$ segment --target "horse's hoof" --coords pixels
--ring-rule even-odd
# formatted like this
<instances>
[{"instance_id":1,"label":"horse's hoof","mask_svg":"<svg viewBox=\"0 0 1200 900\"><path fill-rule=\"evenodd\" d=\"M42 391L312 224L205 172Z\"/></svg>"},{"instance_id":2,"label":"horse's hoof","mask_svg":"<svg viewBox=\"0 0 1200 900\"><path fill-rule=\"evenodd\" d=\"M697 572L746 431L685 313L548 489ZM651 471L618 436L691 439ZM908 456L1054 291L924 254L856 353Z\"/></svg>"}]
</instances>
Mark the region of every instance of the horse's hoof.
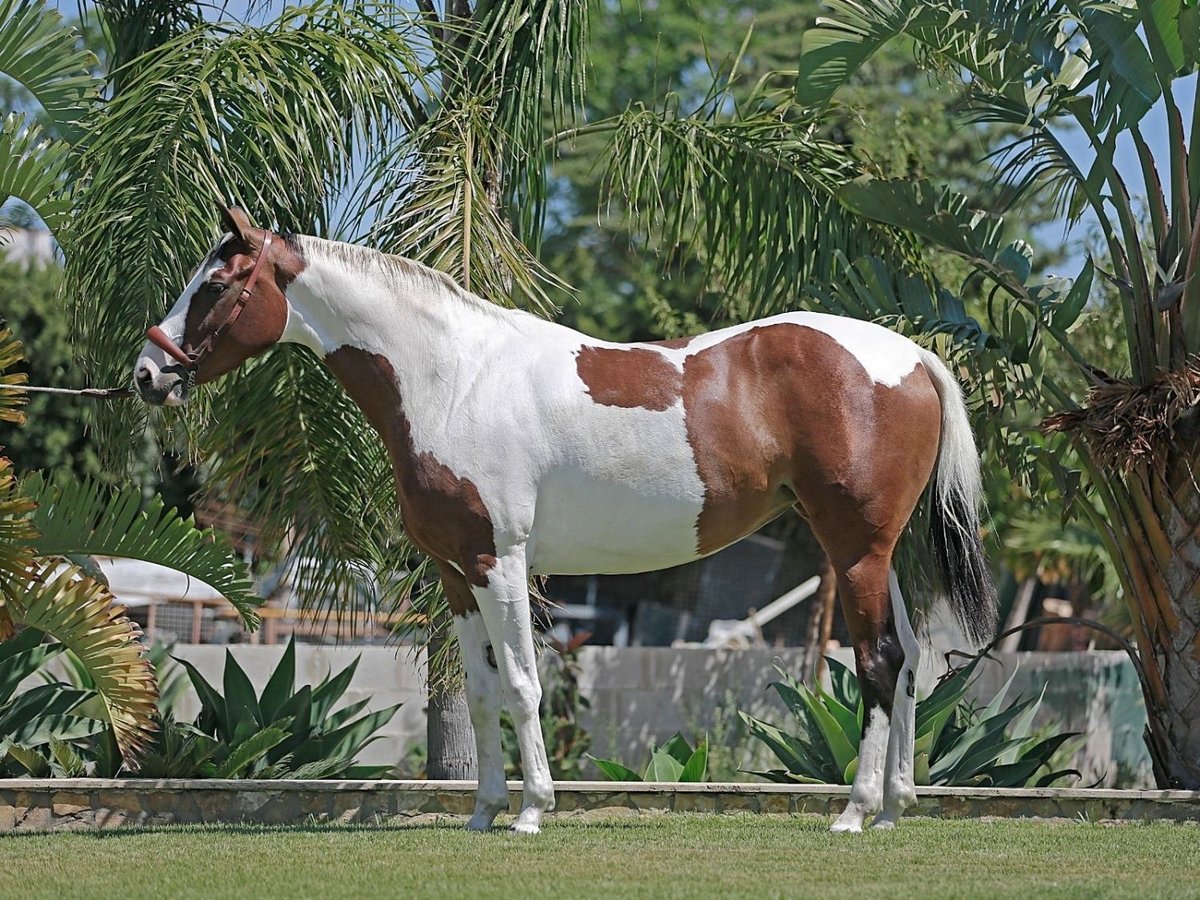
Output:
<instances>
[{"instance_id":1,"label":"horse's hoof","mask_svg":"<svg viewBox=\"0 0 1200 900\"><path fill-rule=\"evenodd\" d=\"M477 813L470 819L466 825L467 831L474 831L479 832L491 830L494 820L494 814L480 817Z\"/></svg>"},{"instance_id":2,"label":"horse's hoof","mask_svg":"<svg viewBox=\"0 0 1200 900\"><path fill-rule=\"evenodd\" d=\"M890 830L895 828L897 823L897 819L887 814L881 814L871 823L871 830Z\"/></svg>"},{"instance_id":3,"label":"horse's hoof","mask_svg":"<svg viewBox=\"0 0 1200 900\"><path fill-rule=\"evenodd\" d=\"M840 818L831 825L830 830L831 833L862 833L862 818Z\"/></svg>"},{"instance_id":4,"label":"horse's hoof","mask_svg":"<svg viewBox=\"0 0 1200 900\"><path fill-rule=\"evenodd\" d=\"M540 833L540 828L538 824L516 821L510 827L514 833L521 834L531 835Z\"/></svg>"}]
</instances>

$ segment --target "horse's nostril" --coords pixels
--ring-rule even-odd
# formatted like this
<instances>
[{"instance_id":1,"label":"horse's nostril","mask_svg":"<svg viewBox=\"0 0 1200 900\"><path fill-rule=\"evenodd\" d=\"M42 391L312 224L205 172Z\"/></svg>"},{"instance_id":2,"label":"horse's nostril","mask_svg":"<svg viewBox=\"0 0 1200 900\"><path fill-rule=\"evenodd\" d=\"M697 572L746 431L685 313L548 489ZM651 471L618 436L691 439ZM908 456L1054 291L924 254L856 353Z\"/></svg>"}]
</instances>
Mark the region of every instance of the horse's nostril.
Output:
<instances>
[{"instance_id":1,"label":"horse's nostril","mask_svg":"<svg viewBox=\"0 0 1200 900\"><path fill-rule=\"evenodd\" d=\"M148 386L151 382L153 376L147 367L140 367L135 374L135 380L139 386Z\"/></svg>"}]
</instances>

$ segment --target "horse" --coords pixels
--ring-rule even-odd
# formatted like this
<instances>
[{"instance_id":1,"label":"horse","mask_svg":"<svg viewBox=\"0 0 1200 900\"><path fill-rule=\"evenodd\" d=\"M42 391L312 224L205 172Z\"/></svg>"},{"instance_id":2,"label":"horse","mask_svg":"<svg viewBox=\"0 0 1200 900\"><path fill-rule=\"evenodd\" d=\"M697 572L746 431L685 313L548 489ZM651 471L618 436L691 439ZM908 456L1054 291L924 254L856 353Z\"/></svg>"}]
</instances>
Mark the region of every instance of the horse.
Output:
<instances>
[{"instance_id":1,"label":"horse","mask_svg":"<svg viewBox=\"0 0 1200 900\"><path fill-rule=\"evenodd\" d=\"M498 715L503 702L515 721L524 773L522 806L510 828L536 834L555 797L538 715L541 697L528 586L531 575L637 573L705 558L791 509L805 516L832 564L860 679L865 716L858 766L845 808L831 828L838 832L891 827L914 800L915 679L920 650L892 564L893 553L917 505L929 493L930 542L944 593L969 637L981 642L995 626L994 598L979 538L980 466L960 386L940 358L892 330L859 320L810 312L791 312L678 340L621 344L599 340L522 311L505 309L464 290L452 278L412 261L352 245L255 228L242 209L222 209L225 233L205 258L161 324L150 329L132 375L136 391L149 405L183 405L193 385L208 383L281 342L304 344L322 358L388 448L405 533L436 565L449 603L464 670L479 771L474 811L466 828L486 831L508 804Z\"/></svg>"}]
</instances>

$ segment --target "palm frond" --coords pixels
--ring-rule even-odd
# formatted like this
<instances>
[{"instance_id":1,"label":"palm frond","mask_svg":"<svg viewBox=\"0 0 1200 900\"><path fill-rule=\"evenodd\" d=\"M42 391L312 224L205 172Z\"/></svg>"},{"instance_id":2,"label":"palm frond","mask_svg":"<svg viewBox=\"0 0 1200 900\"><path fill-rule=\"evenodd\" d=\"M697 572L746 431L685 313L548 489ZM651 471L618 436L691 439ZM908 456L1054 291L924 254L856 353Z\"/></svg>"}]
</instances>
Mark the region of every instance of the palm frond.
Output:
<instances>
[{"instance_id":1,"label":"palm frond","mask_svg":"<svg viewBox=\"0 0 1200 900\"><path fill-rule=\"evenodd\" d=\"M380 191L396 191L383 202L392 211L379 220L369 240L389 252L417 259L456 278L465 288L502 305L522 305L547 316L555 311L549 289L564 290L565 286L539 262L516 233L500 204L500 180L504 162L503 137L494 126L495 106L478 97L462 98L458 109L444 109L413 137L417 148L407 159L407 171L402 171L403 162L385 161L382 165L394 172L391 180L380 178Z\"/></svg>"},{"instance_id":2,"label":"palm frond","mask_svg":"<svg viewBox=\"0 0 1200 900\"><path fill-rule=\"evenodd\" d=\"M258 541L261 554L288 557L301 601L306 608L331 609L352 621L368 613L388 613L404 598L411 551L400 529L391 469L381 441L324 365L302 348L287 345L231 377L214 399L211 421L197 436L199 450L213 454L210 483L236 500L246 517L264 527Z\"/></svg>"},{"instance_id":3,"label":"palm frond","mask_svg":"<svg viewBox=\"0 0 1200 900\"><path fill-rule=\"evenodd\" d=\"M16 339L11 329L6 325L0 325L0 422L8 422L19 425L25 421L24 414L21 410L27 396L24 392L13 390L8 386L24 384L27 380L26 373L8 371L24 359L22 342Z\"/></svg>"},{"instance_id":4,"label":"palm frond","mask_svg":"<svg viewBox=\"0 0 1200 900\"><path fill-rule=\"evenodd\" d=\"M140 641L140 629L128 619L104 584L87 577L75 566L60 566L57 561L41 562L30 571L21 594L8 600L7 609L17 623L36 629L56 639L74 654L93 680L97 693L102 700L118 746L127 765L134 766L146 748L155 728L157 689L153 669Z\"/></svg>"},{"instance_id":5,"label":"palm frond","mask_svg":"<svg viewBox=\"0 0 1200 900\"><path fill-rule=\"evenodd\" d=\"M52 483L35 474L24 480L21 489L37 506L30 522L39 534L29 544L38 557L111 556L142 560L180 571L207 584L227 598L250 628L257 626L257 598L245 564L236 556L226 537L210 529L202 532L190 521L180 518L175 510L165 508L162 498L156 495L147 504L137 486L114 490L90 480Z\"/></svg>"},{"instance_id":6,"label":"palm frond","mask_svg":"<svg viewBox=\"0 0 1200 900\"><path fill-rule=\"evenodd\" d=\"M895 232L847 213L837 197L838 186L858 173L843 149L817 137L807 123L794 121L791 108L768 106L730 114L728 98L718 98L689 115L682 114L673 100L656 110L635 106L602 127L613 129L605 154L607 191L628 205L636 228L648 241L673 253L679 247L701 258L740 318L793 306L806 282L831 279L836 270L836 247L853 256L864 254L903 255L902 240Z\"/></svg>"},{"instance_id":7,"label":"palm frond","mask_svg":"<svg viewBox=\"0 0 1200 900\"><path fill-rule=\"evenodd\" d=\"M82 350L98 383L126 378L130 354L147 325L159 320L179 287L218 234L216 203L236 199L266 225L276 221L306 231L319 231L327 218L331 194L351 176L354 148L392 137L412 121L422 64L405 39L406 27L398 16L375 17L361 7L323 2L289 9L278 21L263 27L218 23L196 28L139 58L123 90L114 97L93 130L81 164L77 217L62 239L67 255L68 292L74 300Z\"/></svg>"},{"instance_id":8,"label":"palm frond","mask_svg":"<svg viewBox=\"0 0 1200 900\"><path fill-rule=\"evenodd\" d=\"M72 147L64 141L47 138L32 117L10 113L0 127L0 202L11 197L18 198L34 210L52 233L57 232L62 224L69 220L71 205L68 189Z\"/></svg>"},{"instance_id":9,"label":"palm frond","mask_svg":"<svg viewBox=\"0 0 1200 900\"><path fill-rule=\"evenodd\" d=\"M500 0L477 5L463 58L464 62L463 95L494 97L493 124L505 137L495 143L501 155L498 171L503 173L503 196L516 233L533 247L538 244L547 192L545 183L549 149L543 139L547 128L557 131L582 104L584 89L589 0ZM450 85L451 108L458 106L458 91Z\"/></svg>"},{"instance_id":10,"label":"palm frond","mask_svg":"<svg viewBox=\"0 0 1200 900\"><path fill-rule=\"evenodd\" d=\"M78 33L65 24L61 15L48 4L29 0L0 0L0 72L20 84L38 101L56 132L72 143L81 135L80 119L99 97L101 82L90 72L96 61L91 52L78 48Z\"/></svg>"}]
</instances>

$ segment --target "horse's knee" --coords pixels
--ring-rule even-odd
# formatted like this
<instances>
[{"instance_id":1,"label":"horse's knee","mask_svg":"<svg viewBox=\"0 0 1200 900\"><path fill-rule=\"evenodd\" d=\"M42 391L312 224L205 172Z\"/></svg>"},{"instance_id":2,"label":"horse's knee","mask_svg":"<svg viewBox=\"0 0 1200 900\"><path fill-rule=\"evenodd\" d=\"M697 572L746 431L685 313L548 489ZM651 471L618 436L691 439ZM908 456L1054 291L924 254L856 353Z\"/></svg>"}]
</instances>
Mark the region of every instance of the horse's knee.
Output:
<instances>
[{"instance_id":1,"label":"horse's knee","mask_svg":"<svg viewBox=\"0 0 1200 900\"><path fill-rule=\"evenodd\" d=\"M533 678L523 677L513 680L506 692L506 705L512 715L520 720L535 720L539 717L542 695L541 685L535 674Z\"/></svg>"}]
</instances>

